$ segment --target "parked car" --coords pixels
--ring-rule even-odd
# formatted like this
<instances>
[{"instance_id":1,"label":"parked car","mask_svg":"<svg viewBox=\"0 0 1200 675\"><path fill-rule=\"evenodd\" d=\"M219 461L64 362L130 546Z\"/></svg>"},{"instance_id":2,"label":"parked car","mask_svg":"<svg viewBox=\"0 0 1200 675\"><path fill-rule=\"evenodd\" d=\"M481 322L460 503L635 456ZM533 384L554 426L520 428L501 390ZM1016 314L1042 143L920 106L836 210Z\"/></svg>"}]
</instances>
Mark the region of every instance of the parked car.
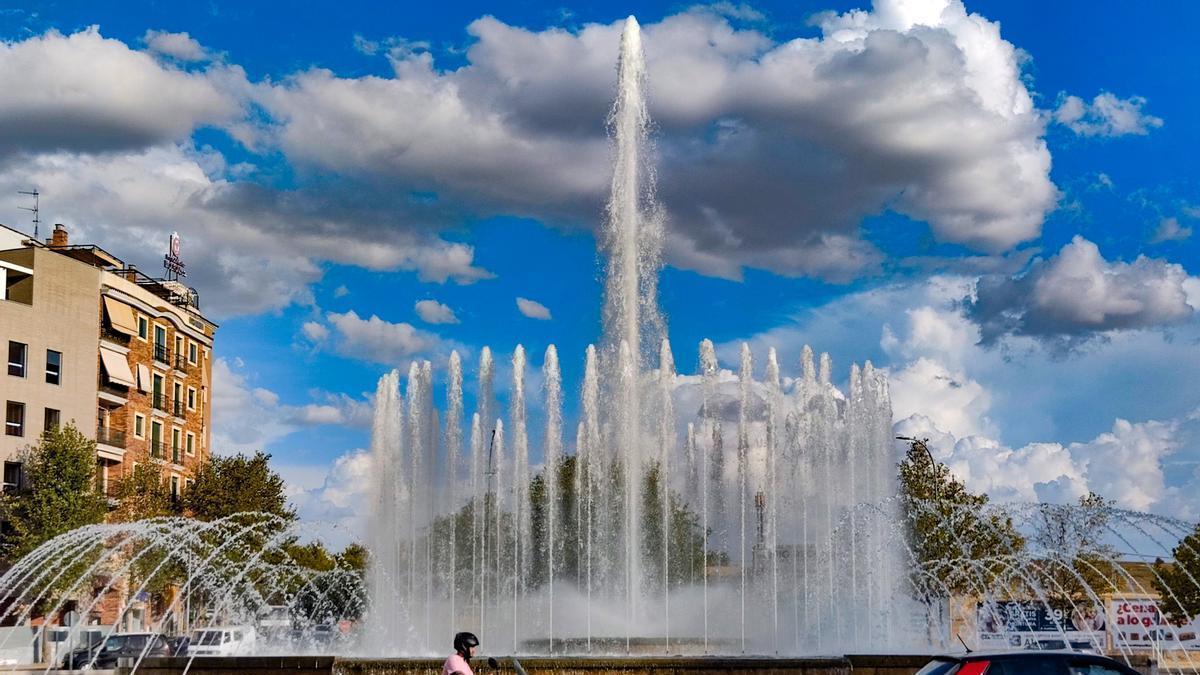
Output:
<instances>
[{"instance_id":1,"label":"parked car","mask_svg":"<svg viewBox=\"0 0 1200 675\"><path fill-rule=\"evenodd\" d=\"M146 657L170 656L171 652L167 637L154 633L125 633L109 635L102 643L72 651L64 659L62 667L69 670L78 670L88 666L95 669L111 669L117 667L119 659L126 658L136 659Z\"/></svg>"},{"instance_id":2,"label":"parked car","mask_svg":"<svg viewBox=\"0 0 1200 675\"><path fill-rule=\"evenodd\" d=\"M187 653L191 656L222 656L247 654L253 652L257 639L255 628L248 626L232 626L230 627L210 627L193 631Z\"/></svg>"},{"instance_id":3,"label":"parked car","mask_svg":"<svg viewBox=\"0 0 1200 675\"><path fill-rule=\"evenodd\" d=\"M1067 651L1012 651L1010 652L974 653L940 656L936 657L919 671L916 675L1140 675L1137 671L1115 660L1101 656Z\"/></svg>"}]
</instances>

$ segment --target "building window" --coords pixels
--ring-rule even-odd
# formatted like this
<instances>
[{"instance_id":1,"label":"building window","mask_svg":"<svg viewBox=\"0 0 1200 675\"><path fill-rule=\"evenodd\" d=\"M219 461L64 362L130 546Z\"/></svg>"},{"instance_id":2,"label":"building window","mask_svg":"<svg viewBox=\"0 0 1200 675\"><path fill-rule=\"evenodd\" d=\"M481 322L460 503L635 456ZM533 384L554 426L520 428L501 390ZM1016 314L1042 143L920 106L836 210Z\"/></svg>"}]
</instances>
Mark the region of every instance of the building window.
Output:
<instances>
[{"instance_id":1,"label":"building window","mask_svg":"<svg viewBox=\"0 0 1200 675\"><path fill-rule=\"evenodd\" d=\"M147 340L148 338L149 326L148 317L139 315L137 320L138 324L138 337L143 340Z\"/></svg>"},{"instance_id":2,"label":"building window","mask_svg":"<svg viewBox=\"0 0 1200 675\"><path fill-rule=\"evenodd\" d=\"M176 334L174 344L175 354L180 355L184 354L184 339L180 336Z\"/></svg>"},{"instance_id":3,"label":"building window","mask_svg":"<svg viewBox=\"0 0 1200 675\"><path fill-rule=\"evenodd\" d=\"M185 492L191 490L193 486L195 481L190 478L185 478Z\"/></svg>"},{"instance_id":4,"label":"building window","mask_svg":"<svg viewBox=\"0 0 1200 675\"><path fill-rule=\"evenodd\" d=\"M59 410L48 407L44 409L44 430L48 431L52 429L57 429L60 425L60 420L61 414Z\"/></svg>"},{"instance_id":5,"label":"building window","mask_svg":"<svg viewBox=\"0 0 1200 675\"><path fill-rule=\"evenodd\" d=\"M181 464L181 434L179 428L172 428L172 462L175 464Z\"/></svg>"},{"instance_id":6,"label":"building window","mask_svg":"<svg viewBox=\"0 0 1200 675\"><path fill-rule=\"evenodd\" d=\"M6 408L6 424L5 431L6 435L19 437L24 436L25 414L25 404L20 402L8 401Z\"/></svg>"},{"instance_id":7,"label":"building window","mask_svg":"<svg viewBox=\"0 0 1200 675\"><path fill-rule=\"evenodd\" d=\"M196 410L196 389L193 387L188 387L187 394L187 406L189 410Z\"/></svg>"},{"instance_id":8,"label":"building window","mask_svg":"<svg viewBox=\"0 0 1200 675\"><path fill-rule=\"evenodd\" d=\"M21 462L4 461L3 486L4 492L14 492L20 489L23 479L23 466Z\"/></svg>"},{"instance_id":9,"label":"building window","mask_svg":"<svg viewBox=\"0 0 1200 675\"><path fill-rule=\"evenodd\" d=\"M194 365L197 364L198 356L197 344L193 342L189 342L188 349L188 362Z\"/></svg>"},{"instance_id":10,"label":"building window","mask_svg":"<svg viewBox=\"0 0 1200 675\"><path fill-rule=\"evenodd\" d=\"M27 344L13 341L9 341L8 372L9 376L21 377L25 377L26 373L27 351Z\"/></svg>"},{"instance_id":11,"label":"building window","mask_svg":"<svg viewBox=\"0 0 1200 675\"><path fill-rule=\"evenodd\" d=\"M46 382L50 384L59 385L61 381L62 353L54 350L47 350L46 355Z\"/></svg>"},{"instance_id":12,"label":"building window","mask_svg":"<svg viewBox=\"0 0 1200 675\"><path fill-rule=\"evenodd\" d=\"M163 454L163 447L162 424L157 421L151 421L151 433L150 448L152 457L161 459Z\"/></svg>"},{"instance_id":13,"label":"building window","mask_svg":"<svg viewBox=\"0 0 1200 675\"><path fill-rule=\"evenodd\" d=\"M195 454L195 434L192 432L187 432L186 439L186 454L190 456Z\"/></svg>"},{"instance_id":14,"label":"building window","mask_svg":"<svg viewBox=\"0 0 1200 675\"><path fill-rule=\"evenodd\" d=\"M134 413L134 436L137 438L145 438L145 416L139 413Z\"/></svg>"},{"instance_id":15,"label":"building window","mask_svg":"<svg viewBox=\"0 0 1200 675\"><path fill-rule=\"evenodd\" d=\"M154 329L154 359L165 364L169 362L169 357L167 343L167 335L166 328L161 325L155 324Z\"/></svg>"},{"instance_id":16,"label":"building window","mask_svg":"<svg viewBox=\"0 0 1200 675\"><path fill-rule=\"evenodd\" d=\"M179 477L172 475L170 483L171 495L171 499L173 502L178 500L179 496Z\"/></svg>"}]
</instances>

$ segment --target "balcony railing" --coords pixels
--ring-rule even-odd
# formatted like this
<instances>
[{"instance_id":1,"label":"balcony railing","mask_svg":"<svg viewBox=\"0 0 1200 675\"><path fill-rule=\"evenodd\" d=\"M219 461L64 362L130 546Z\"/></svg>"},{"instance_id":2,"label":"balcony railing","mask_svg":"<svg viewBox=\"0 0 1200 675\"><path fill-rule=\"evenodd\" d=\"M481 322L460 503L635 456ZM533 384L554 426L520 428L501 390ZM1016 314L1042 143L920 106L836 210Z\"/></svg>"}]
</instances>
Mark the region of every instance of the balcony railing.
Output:
<instances>
[{"instance_id":1,"label":"balcony railing","mask_svg":"<svg viewBox=\"0 0 1200 675\"><path fill-rule=\"evenodd\" d=\"M182 449L178 446L172 446L172 463L178 465L182 464L181 458L182 454Z\"/></svg>"},{"instance_id":2,"label":"balcony railing","mask_svg":"<svg viewBox=\"0 0 1200 675\"><path fill-rule=\"evenodd\" d=\"M127 347L130 342L130 336L122 332L118 331L107 325L103 325L101 328L101 338Z\"/></svg>"},{"instance_id":3,"label":"balcony railing","mask_svg":"<svg viewBox=\"0 0 1200 675\"><path fill-rule=\"evenodd\" d=\"M107 393L120 398L127 398L129 394L129 389L127 386L119 384L105 378L104 378L100 387L100 391Z\"/></svg>"},{"instance_id":4,"label":"balcony railing","mask_svg":"<svg viewBox=\"0 0 1200 675\"><path fill-rule=\"evenodd\" d=\"M175 370L187 373L188 368L188 363L185 354L176 353L173 360Z\"/></svg>"},{"instance_id":5,"label":"balcony railing","mask_svg":"<svg viewBox=\"0 0 1200 675\"><path fill-rule=\"evenodd\" d=\"M126 448L126 440L125 433L120 431L105 427L97 427L96 440L98 444L103 444L115 447Z\"/></svg>"},{"instance_id":6,"label":"balcony railing","mask_svg":"<svg viewBox=\"0 0 1200 675\"><path fill-rule=\"evenodd\" d=\"M165 412L169 411L171 404L170 400L164 393L153 393L152 398L152 406L156 409Z\"/></svg>"},{"instance_id":7,"label":"balcony railing","mask_svg":"<svg viewBox=\"0 0 1200 675\"><path fill-rule=\"evenodd\" d=\"M152 440L148 442L150 453L152 458L159 459L163 459L165 455L167 446L165 442Z\"/></svg>"},{"instance_id":8,"label":"balcony railing","mask_svg":"<svg viewBox=\"0 0 1200 675\"><path fill-rule=\"evenodd\" d=\"M185 406L183 401L178 399L171 402L171 406L173 414L176 417L183 418L185 415Z\"/></svg>"},{"instance_id":9,"label":"balcony railing","mask_svg":"<svg viewBox=\"0 0 1200 675\"><path fill-rule=\"evenodd\" d=\"M170 365L171 361L171 353L169 348L164 344L154 344L154 359L161 363Z\"/></svg>"}]
</instances>

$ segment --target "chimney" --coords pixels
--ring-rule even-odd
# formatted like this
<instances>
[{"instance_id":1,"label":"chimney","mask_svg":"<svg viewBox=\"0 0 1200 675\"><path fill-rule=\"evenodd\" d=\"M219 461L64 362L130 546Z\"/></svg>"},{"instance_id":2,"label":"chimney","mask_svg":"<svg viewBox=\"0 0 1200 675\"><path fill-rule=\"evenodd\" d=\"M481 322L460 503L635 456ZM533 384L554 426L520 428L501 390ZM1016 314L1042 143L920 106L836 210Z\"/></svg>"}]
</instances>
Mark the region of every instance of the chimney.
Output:
<instances>
[{"instance_id":1,"label":"chimney","mask_svg":"<svg viewBox=\"0 0 1200 675\"><path fill-rule=\"evenodd\" d=\"M55 248L64 247L68 246L68 232L62 224L56 224L52 233L52 236L49 243L50 247Z\"/></svg>"}]
</instances>

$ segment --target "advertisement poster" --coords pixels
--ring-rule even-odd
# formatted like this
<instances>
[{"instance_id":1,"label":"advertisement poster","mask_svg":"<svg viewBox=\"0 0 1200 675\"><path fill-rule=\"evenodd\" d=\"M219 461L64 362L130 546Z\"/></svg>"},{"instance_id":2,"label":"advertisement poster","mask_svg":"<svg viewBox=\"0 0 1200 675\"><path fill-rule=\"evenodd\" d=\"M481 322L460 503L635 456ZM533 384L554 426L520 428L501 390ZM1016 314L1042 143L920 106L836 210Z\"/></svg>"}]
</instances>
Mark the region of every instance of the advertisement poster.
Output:
<instances>
[{"instance_id":1,"label":"advertisement poster","mask_svg":"<svg viewBox=\"0 0 1200 675\"><path fill-rule=\"evenodd\" d=\"M1122 645L1132 649L1177 649L1200 650L1200 617L1196 617L1186 624L1179 626L1171 625L1164 617L1156 600L1151 598L1112 599L1109 604L1110 629L1113 646Z\"/></svg>"},{"instance_id":2,"label":"advertisement poster","mask_svg":"<svg viewBox=\"0 0 1200 675\"><path fill-rule=\"evenodd\" d=\"M1069 649L1101 651L1105 644L1106 621L1104 613L1095 608L1090 611L1079 611L1073 616L1060 610L1052 609L1038 601L993 601L978 603L977 610L978 644L980 648L995 649Z\"/></svg>"}]
</instances>

